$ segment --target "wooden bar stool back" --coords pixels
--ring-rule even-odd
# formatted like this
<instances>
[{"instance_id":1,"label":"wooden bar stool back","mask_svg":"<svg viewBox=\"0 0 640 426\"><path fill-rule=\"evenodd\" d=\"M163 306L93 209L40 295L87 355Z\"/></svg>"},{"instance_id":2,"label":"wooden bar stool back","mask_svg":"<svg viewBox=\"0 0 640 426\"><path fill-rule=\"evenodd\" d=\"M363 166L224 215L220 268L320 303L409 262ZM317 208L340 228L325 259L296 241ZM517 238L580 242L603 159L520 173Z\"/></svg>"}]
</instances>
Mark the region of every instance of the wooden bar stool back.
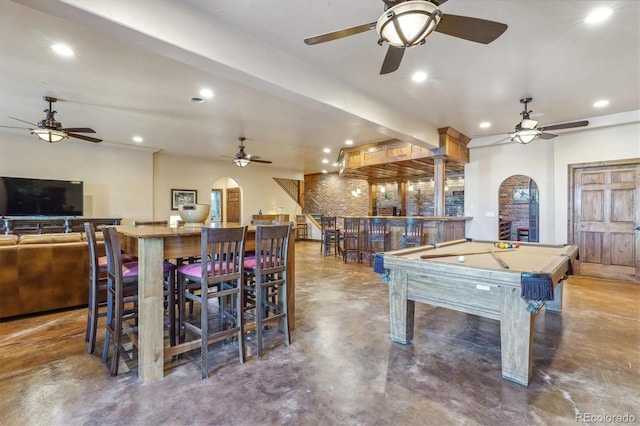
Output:
<instances>
[{"instance_id":1,"label":"wooden bar stool back","mask_svg":"<svg viewBox=\"0 0 640 426\"><path fill-rule=\"evenodd\" d=\"M85 223L84 228L88 244L89 264L89 296L87 310L87 324L86 328L85 339L88 343L88 353L94 353L95 347L98 318L106 316L106 311L100 311L100 307L106 307L106 302L101 303L99 300L106 295L107 282L106 275L106 255L104 261L104 266L100 268L100 262L97 250L97 246L95 229L92 223Z\"/></svg>"},{"instance_id":2,"label":"wooden bar stool back","mask_svg":"<svg viewBox=\"0 0 640 426\"><path fill-rule=\"evenodd\" d=\"M201 379L207 378L209 371L209 345L236 336L238 341L239 361L244 364L245 356L245 344L243 332L243 310L244 304L242 286L244 275L244 249L247 226L232 228L213 228L203 227L201 231L201 259L208 259L207 261L180 266L178 270L178 284L180 328L180 344L185 341L187 330L200 337L201 361ZM186 300L200 304L200 320L187 321L185 311ZM218 326L209 323L209 317L214 313L209 303L210 299L218 299Z\"/></svg>"},{"instance_id":3,"label":"wooden bar stool back","mask_svg":"<svg viewBox=\"0 0 640 426\"><path fill-rule=\"evenodd\" d=\"M296 239L307 240L308 238L308 225L306 221L306 215L302 214L304 215L296 215Z\"/></svg>"},{"instance_id":4,"label":"wooden bar stool back","mask_svg":"<svg viewBox=\"0 0 640 426\"><path fill-rule=\"evenodd\" d=\"M361 219L356 217L347 217L344 219L343 240L343 259L346 264L350 253L355 253L357 262L361 263L361 249L360 245L361 227Z\"/></svg>"},{"instance_id":5,"label":"wooden bar stool back","mask_svg":"<svg viewBox=\"0 0 640 426\"><path fill-rule=\"evenodd\" d=\"M372 264L376 252L389 250L389 236L388 223L386 218L373 217L369 219L369 232L368 236L369 252L369 263Z\"/></svg>"},{"instance_id":6,"label":"wooden bar stool back","mask_svg":"<svg viewBox=\"0 0 640 426\"><path fill-rule=\"evenodd\" d=\"M421 218L406 218L405 221L404 231L402 237L402 248L406 248L419 246L423 245L424 225L424 220Z\"/></svg>"},{"instance_id":7,"label":"wooden bar stool back","mask_svg":"<svg viewBox=\"0 0 640 426\"><path fill-rule=\"evenodd\" d=\"M333 249L335 257L338 253L339 237L339 231L337 227L337 216L322 216L321 219L321 253L323 256L326 255Z\"/></svg>"},{"instance_id":8,"label":"wooden bar stool back","mask_svg":"<svg viewBox=\"0 0 640 426\"><path fill-rule=\"evenodd\" d=\"M287 289L288 281L287 271L288 263L288 246L291 230L291 224L286 225L256 226L256 256L245 261L245 290L255 302L253 306L248 306L247 310L254 310L251 316L255 319L257 352L258 359L263 357L263 327L271 323L278 323L280 328L284 333L285 345L290 346L290 339L288 323L288 293Z\"/></svg>"},{"instance_id":9,"label":"wooden bar stool back","mask_svg":"<svg viewBox=\"0 0 640 426\"><path fill-rule=\"evenodd\" d=\"M87 222L83 225L88 244L89 264L89 296L87 308L87 323L85 337L85 341L88 342L88 353L94 353L96 340L98 318L106 316L106 297L107 279L106 275L107 265L107 256L99 256L98 249L97 235L93 223ZM122 263L128 263L136 261L138 257L128 254L120 254Z\"/></svg>"}]
</instances>

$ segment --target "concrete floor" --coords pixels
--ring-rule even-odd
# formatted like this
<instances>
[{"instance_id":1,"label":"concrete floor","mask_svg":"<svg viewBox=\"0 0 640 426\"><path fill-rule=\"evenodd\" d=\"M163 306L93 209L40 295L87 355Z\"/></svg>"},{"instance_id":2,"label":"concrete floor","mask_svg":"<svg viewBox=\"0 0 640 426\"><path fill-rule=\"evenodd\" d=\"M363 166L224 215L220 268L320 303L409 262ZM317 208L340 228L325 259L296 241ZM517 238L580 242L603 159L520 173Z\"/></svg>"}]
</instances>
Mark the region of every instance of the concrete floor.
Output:
<instances>
[{"instance_id":1,"label":"concrete floor","mask_svg":"<svg viewBox=\"0 0 640 426\"><path fill-rule=\"evenodd\" d=\"M249 358L243 366L237 362L237 346L218 347L211 351L212 372L207 380L199 380L199 350L179 361L167 361L164 380L144 385L137 379L136 361L122 362L120 375L112 379L98 355L87 355L84 337L86 310L80 309L0 323L0 425L102 424L171 425L195 424L246 425L290 424L295 425L528 425L571 425L603 416L612 423L624 423L625 415L640 423L640 285L572 277L564 288L564 311L560 316L542 311L535 322L534 375L528 388L501 379L499 322L416 303L416 331L412 345L391 343L389 336L387 287L367 264L343 264L340 258L320 257L318 242L296 243L296 326L290 347L284 345L281 333L267 332L267 350L262 360L257 360L251 335L248 342ZM97 352L101 351L103 336L100 332Z\"/></svg>"}]
</instances>

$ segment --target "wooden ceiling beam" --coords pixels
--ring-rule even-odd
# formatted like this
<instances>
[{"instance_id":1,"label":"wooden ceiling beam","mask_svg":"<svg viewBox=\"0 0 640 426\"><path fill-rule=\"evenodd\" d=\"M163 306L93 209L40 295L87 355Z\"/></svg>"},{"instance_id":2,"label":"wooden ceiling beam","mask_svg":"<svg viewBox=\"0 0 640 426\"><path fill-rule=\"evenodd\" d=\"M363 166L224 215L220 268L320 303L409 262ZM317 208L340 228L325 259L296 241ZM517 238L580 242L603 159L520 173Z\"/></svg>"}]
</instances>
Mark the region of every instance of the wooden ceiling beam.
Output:
<instances>
[{"instance_id":1,"label":"wooden ceiling beam","mask_svg":"<svg viewBox=\"0 0 640 426\"><path fill-rule=\"evenodd\" d=\"M346 178L361 179L366 180L370 183L398 181L397 182L432 178L434 171L434 157L445 158L445 174L455 174L464 172L464 164L469 161L469 153L467 145L471 139L452 128L447 127L439 129L439 148L431 150L395 139L372 143L349 148L342 148L337 161L341 164L340 175Z\"/></svg>"}]
</instances>

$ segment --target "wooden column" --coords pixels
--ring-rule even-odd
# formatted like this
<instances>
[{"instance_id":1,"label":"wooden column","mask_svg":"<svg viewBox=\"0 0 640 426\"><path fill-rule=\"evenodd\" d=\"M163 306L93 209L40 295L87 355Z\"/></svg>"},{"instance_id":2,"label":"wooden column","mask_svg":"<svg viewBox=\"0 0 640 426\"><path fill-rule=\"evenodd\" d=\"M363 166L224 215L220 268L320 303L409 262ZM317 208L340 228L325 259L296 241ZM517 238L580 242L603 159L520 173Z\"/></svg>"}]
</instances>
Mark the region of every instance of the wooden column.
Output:
<instances>
[{"instance_id":1,"label":"wooden column","mask_svg":"<svg viewBox=\"0 0 640 426\"><path fill-rule=\"evenodd\" d=\"M402 181L399 185L400 185L400 193L401 199L400 212L398 212L399 217L400 216L406 216L407 211L406 206L406 194L407 186L406 182Z\"/></svg>"},{"instance_id":2,"label":"wooden column","mask_svg":"<svg viewBox=\"0 0 640 426\"><path fill-rule=\"evenodd\" d=\"M377 184L373 183L369 183L369 211L367 215L372 216L377 214L376 208L377 204Z\"/></svg>"},{"instance_id":3,"label":"wooden column","mask_svg":"<svg viewBox=\"0 0 640 426\"><path fill-rule=\"evenodd\" d=\"M434 157L434 216L445 216L445 167L446 157L442 156Z\"/></svg>"}]
</instances>

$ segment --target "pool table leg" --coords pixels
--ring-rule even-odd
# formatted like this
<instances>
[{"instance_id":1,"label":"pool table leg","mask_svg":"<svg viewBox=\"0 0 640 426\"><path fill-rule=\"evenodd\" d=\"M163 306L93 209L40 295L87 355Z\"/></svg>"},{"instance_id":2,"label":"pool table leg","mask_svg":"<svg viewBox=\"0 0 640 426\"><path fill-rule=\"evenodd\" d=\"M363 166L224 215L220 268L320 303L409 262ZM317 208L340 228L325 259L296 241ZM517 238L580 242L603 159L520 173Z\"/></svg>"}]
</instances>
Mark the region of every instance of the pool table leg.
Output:
<instances>
[{"instance_id":1,"label":"pool table leg","mask_svg":"<svg viewBox=\"0 0 640 426\"><path fill-rule=\"evenodd\" d=\"M558 313L562 313L562 304L563 284L564 280L561 280L554 289L554 300L545 302L545 310L549 312Z\"/></svg>"},{"instance_id":2,"label":"pool table leg","mask_svg":"<svg viewBox=\"0 0 640 426\"><path fill-rule=\"evenodd\" d=\"M504 379L527 386L532 375L533 346L534 324L535 314L528 312L526 302L520 298L520 292L518 288L503 287L502 295L500 324L501 340L501 353L502 375Z\"/></svg>"},{"instance_id":3,"label":"pool table leg","mask_svg":"<svg viewBox=\"0 0 640 426\"><path fill-rule=\"evenodd\" d=\"M410 343L413 337L414 325L414 319L415 301L407 299L408 275L405 271L393 270L390 273L389 291L390 321L390 332L392 340L399 343L406 344Z\"/></svg>"}]
</instances>

